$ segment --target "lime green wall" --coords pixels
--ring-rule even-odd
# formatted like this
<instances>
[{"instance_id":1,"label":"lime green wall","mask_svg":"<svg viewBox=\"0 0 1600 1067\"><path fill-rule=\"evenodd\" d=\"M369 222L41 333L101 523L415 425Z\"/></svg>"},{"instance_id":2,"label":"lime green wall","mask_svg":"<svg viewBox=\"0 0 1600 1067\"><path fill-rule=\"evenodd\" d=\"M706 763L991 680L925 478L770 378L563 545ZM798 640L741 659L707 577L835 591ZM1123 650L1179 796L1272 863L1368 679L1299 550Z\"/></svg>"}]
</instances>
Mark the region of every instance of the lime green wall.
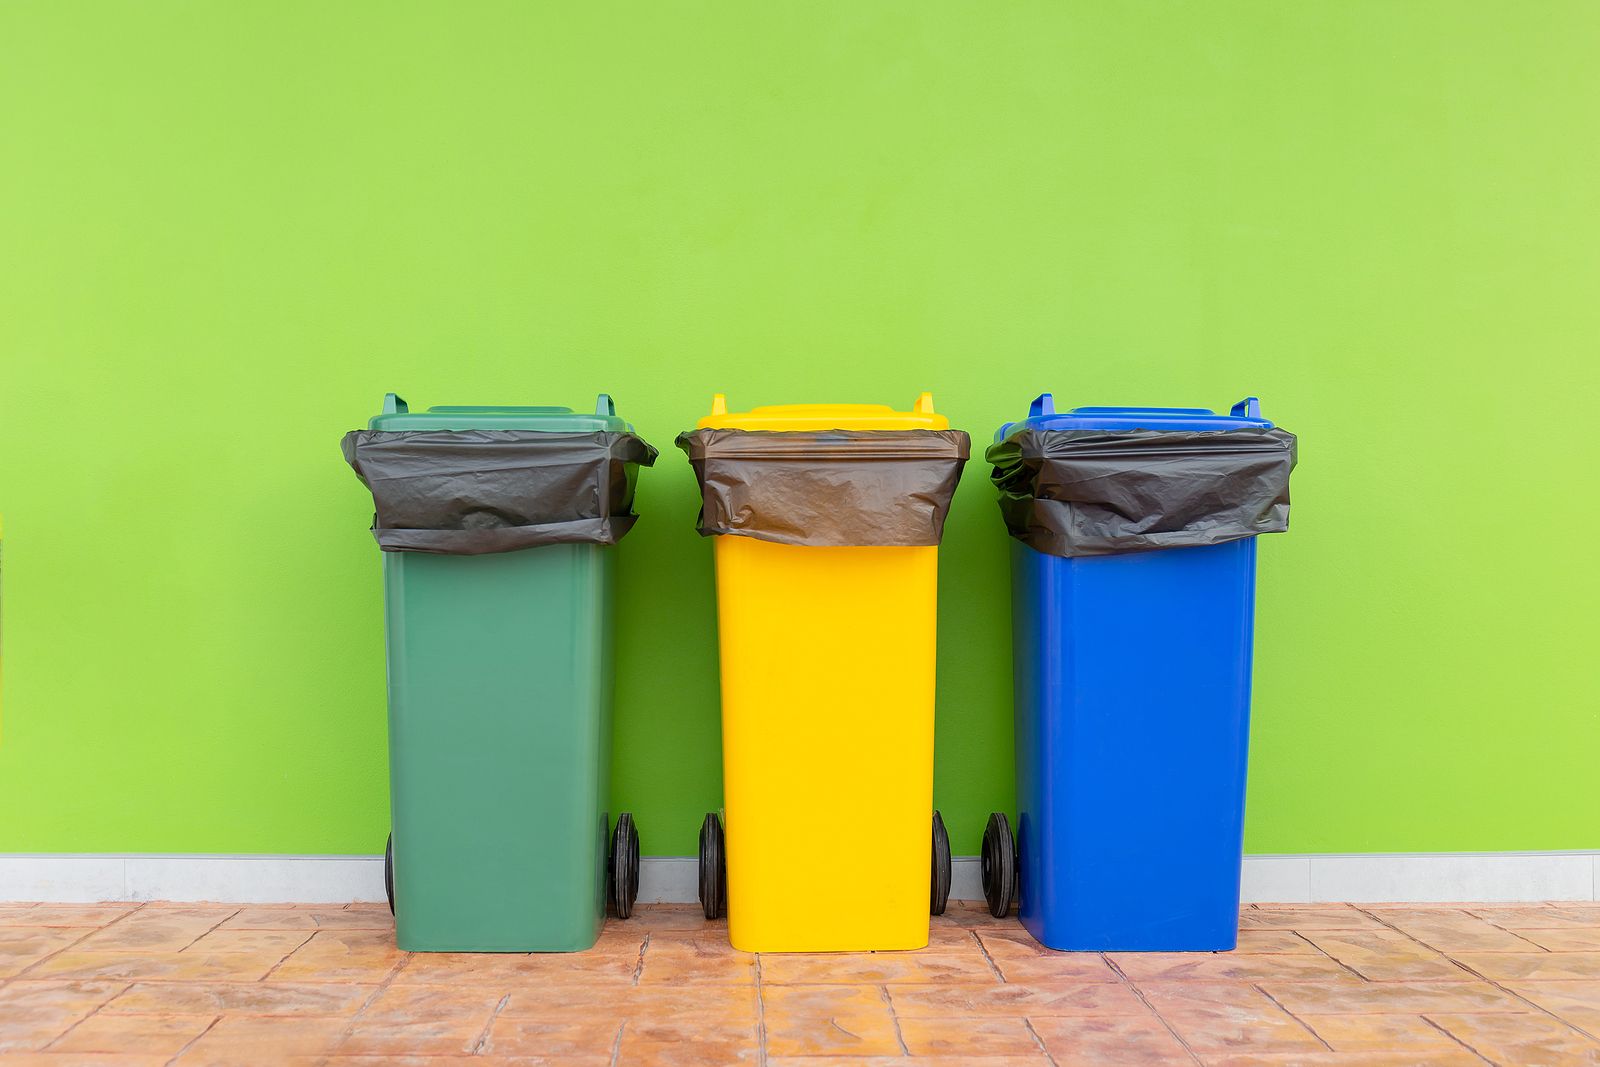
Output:
<instances>
[{"instance_id":1,"label":"lime green wall","mask_svg":"<svg viewBox=\"0 0 1600 1067\"><path fill-rule=\"evenodd\" d=\"M735 405L813 400L909 403L921 389L980 440L1047 387L1065 403L1227 404L1250 392L1303 440L1292 533L1263 543L1249 845L1252 852L1600 848L1595 562L1600 241L1600 4L1567 2L852 3L7 3L0 15L0 508L5 520L5 686L0 764L0 851L374 852L386 831L380 590L367 501L336 447L391 388L417 403L589 402L601 388L664 450L721 389ZM638 813L648 853L690 853L698 815L719 802L712 576L687 464L671 449L640 490L641 524L623 547L616 801ZM1005 538L980 464L959 492L943 555L937 794L963 853L1011 789Z\"/></svg>"}]
</instances>

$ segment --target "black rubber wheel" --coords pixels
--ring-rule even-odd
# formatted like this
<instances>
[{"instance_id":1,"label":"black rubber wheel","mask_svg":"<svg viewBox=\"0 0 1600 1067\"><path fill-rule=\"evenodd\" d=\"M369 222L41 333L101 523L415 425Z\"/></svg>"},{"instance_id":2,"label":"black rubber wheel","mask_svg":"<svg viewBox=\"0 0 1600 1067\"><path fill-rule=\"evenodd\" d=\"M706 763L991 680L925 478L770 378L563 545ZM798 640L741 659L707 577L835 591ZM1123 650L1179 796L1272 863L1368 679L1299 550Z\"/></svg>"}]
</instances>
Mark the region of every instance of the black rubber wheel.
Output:
<instances>
[{"instance_id":1,"label":"black rubber wheel","mask_svg":"<svg viewBox=\"0 0 1600 1067\"><path fill-rule=\"evenodd\" d=\"M629 918L638 895L640 866L640 848L639 837L630 813L624 812L619 815L612 838L611 853L611 901L616 917L625 920Z\"/></svg>"},{"instance_id":2,"label":"black rubber wheel","mask_svg":"<svg viewBox=\"0 0 1600 1067\"><path fill-rule=\"evenodd\" d=\"M932 860L930 914L938 916L945 913L951 886L951 855L948 834L940 813L936 810L933 816L932 829Z\"/></svg>"},{"instance_id":3,"label":"black rubber wheel","mask_svg":"<svg viewBox=\"0 0 1600 1067\"><path fill-rule=\"evenodd\" d=\"M395 912L394 878L393 873L393 838L391 832L387 838L384 859L384 880L387 899L392 916Z\"/></svg>"},{"instance_id":4,"label":"black rubber wheel","mask_svg":"<svg viewBox=\"0 0 1600 1067\"><path fill-rule=\"evenodd\" d=\"M1006 915L1015 899L1017 888L1017 869L1015 841L1005 814L996 812L991 814L983 836L981 856L981 871L984 894L991 914L998 918Z\"/></svg>"},{"instance_id":5,"label":"black rubber wheel","mask_svg":"<svg viewBox=\"0 0 1600 1067\"><path fill-rule=\"evenodd\" d=\"M721 821L716 813L708 813L703 822L699 837L699 882L698 893L705 918L712 921L725 915L727 902L725 845L725 837Z\"/></svg>"}]
</instances>

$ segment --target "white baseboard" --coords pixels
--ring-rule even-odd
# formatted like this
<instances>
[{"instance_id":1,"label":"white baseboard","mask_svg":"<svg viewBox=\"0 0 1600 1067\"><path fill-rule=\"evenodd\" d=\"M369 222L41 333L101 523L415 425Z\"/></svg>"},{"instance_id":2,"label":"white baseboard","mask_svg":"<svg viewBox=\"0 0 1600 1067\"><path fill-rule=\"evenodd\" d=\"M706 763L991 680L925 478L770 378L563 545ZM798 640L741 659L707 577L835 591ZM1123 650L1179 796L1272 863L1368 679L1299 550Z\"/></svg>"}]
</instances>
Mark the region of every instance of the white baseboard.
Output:
<instances>
[{"instance_id":1,"label":"white baseboard","mask_svg":"<svg viewBox=\"0 0 1600 1067\"><path fill-rule=\"evenodd\" d=\"M646 903L697 903L698 881L698 861L693 857L649 857L642 860L639 901ZM953 859L951 900L983 900L979 857L957 857Z\"/></svg>"},{"instance_id":2,"label":"white baseboard","mask_svg":"<svg viewBox=\"0 0 1600 1067\"><path fill-rule=\"evenodd\" d=\"M382 856L326 856L205 854L0 854L0 900L75 903L122 900L219 901L246 903L306 902L315 903L375 902L385 900Z\"/></svg>"},{"instance_id":3,"label":"white baseboard","mask_svg":"<svg viewBox=\"0 0 1600 1067\"><path fill-rule=\"evenodd\" d=\"M698 901L698 860L694 857L646 857L641 860L639 901L645 903L694 903Z\"/></svg>"},{"instance_id":4,"label":"white baseboard","mask_svg":"<svg viewBox=\"0 0 1600 1067\"><path fill-rule=\"evenodd\" d=\"M1260 855L1245 856L1242 898L1248 902L1318 903L1323 902L1464 902L1595 901L1600 872L1600 852L1559 852L1390 854Z\"/></svg>"},{"instance_id":5,"label":"white baseboard","mask_svg":"<svg viewBox=\"0 0 1600 1067\"><path fill-rule=\"evenodd\" d=\"M381 857L197 854L0 854L0 900L69 903L121 900L220 901L243 903L305 902L310 903L378 902L384 899ZM1254 855L1244 857L1242 897L1254 903L1377 902L1460 902L1595 901L1600 852ZM648 903L695 903L698 867L693 857L647 857L642 862L639 900ZM951 899L982 900L978 857L958 857L954 859Z\"/></svg>"}]
</instances>

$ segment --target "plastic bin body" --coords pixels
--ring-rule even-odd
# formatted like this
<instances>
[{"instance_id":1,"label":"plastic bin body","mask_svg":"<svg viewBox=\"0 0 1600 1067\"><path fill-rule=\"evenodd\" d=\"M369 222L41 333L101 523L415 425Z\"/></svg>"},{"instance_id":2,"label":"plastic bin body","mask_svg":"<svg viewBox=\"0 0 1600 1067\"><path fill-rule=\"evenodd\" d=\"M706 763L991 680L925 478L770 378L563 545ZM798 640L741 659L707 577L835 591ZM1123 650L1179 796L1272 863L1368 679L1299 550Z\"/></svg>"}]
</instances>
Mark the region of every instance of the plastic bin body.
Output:
<instances>
[{"instance_id":1,"label":"plastic bin body","mask_svg":"<svg viewBox=\"0 0 1600 1067\"><path fill-rule=\"evenodd\" d=\"M1236 947L1249 721L1256 546L1254 537L1212 546L1063 559L1012 542L1020 921L1043 945L1062 950L1219 951ZM1095 409L1028 419L1036 429L1229 429L1272 425L1266 421L1188 409Z\"/></svg>"},{"instance_id":2,"label":"plastic bin body","mask_svg":"<svg viewBox=\"0 0 1600 1067\"><path fill-rule=\"evenodd\" d=\"M592 947L604 922L608 852L613 610L613 549L593 544L562 544L474 557L394 552L383 553L389 710L390 779L398 946L413 951L574 951ZM626 429L618 418L575 414L565 409L436 408L373 418L372 429L391 430L496 428L571 432Z\"/></svg>"},{"instance_id":3,"label":"plastic bin body","mask_svg":"<svg viewBox=\"0 0 1600 1067\"><path fill-rule=\"evenodd\" d=\"M928 944L933 769L937 578L937 547L818 547L786 545L723 534L714 538L720 650L729 937L734 948L754 952L916 949ZM871 429L948 429L946 419L929 413L900 413L873 405L773 407L703 419L699 426L759 430Z\"/></svg>"}]
</instances>

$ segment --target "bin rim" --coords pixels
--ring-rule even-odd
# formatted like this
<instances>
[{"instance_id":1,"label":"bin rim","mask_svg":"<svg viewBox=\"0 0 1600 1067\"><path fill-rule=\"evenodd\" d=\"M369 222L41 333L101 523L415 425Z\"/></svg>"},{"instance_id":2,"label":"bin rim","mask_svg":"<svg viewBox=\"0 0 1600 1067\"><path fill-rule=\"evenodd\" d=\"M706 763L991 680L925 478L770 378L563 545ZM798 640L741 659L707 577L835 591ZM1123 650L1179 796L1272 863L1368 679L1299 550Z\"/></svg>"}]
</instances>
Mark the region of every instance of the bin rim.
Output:
<instances>
[{"instance_id":1,"label":"bin rim","mask_svg":"<svg viewBox=\"0 0 1600 1067\"><path fill-rule=\"evenodd\" d=\"M592 413L555 405L512 405L448 404L413 410L397 393L387 393L378 414L368 420L368 430L397 432L416 431L452 432L475 430L515 430L535 432L582 433L603 432L633 432L634 426L617 414L615 401L609 393L599 393Z\"/></svg>"},{"instance_id":2,"label":"bin rim","mask_svg":"<svg viewBox=\"0 0 1600 1067\"><path fill-rule=\"evenodd\" d=\"M725 393L714 394L710 413L697 422L696 429L761 430L780 432L789 431L809 432L823 430L946 430L950 429L948 417L935 413L932 394L926 391L921 393L909 411L900 411L883 404L804 403L760 406L743 411L728 411Z\"/></svg>"},{"instance_id":3,"label":"bin rim","mask_svg":"<svg viewBox=\"0 0 1600 1067\"><path fill-rule=\"evenodd\" d=\"M1057 412L1052 393L1044 392L1031 403L1029 415L1023 419L1004 423L995 434L994 440L999 441L1022 428L1040 431L1099 430L1108 431L1155 430L1189 431L1255 429L1274 429L1275 423L1261 416L1259 398L1250 395L1232 406L1226 415L1206 408L1139 406L1081 406Z\"/></svg>"}]
</instances>

